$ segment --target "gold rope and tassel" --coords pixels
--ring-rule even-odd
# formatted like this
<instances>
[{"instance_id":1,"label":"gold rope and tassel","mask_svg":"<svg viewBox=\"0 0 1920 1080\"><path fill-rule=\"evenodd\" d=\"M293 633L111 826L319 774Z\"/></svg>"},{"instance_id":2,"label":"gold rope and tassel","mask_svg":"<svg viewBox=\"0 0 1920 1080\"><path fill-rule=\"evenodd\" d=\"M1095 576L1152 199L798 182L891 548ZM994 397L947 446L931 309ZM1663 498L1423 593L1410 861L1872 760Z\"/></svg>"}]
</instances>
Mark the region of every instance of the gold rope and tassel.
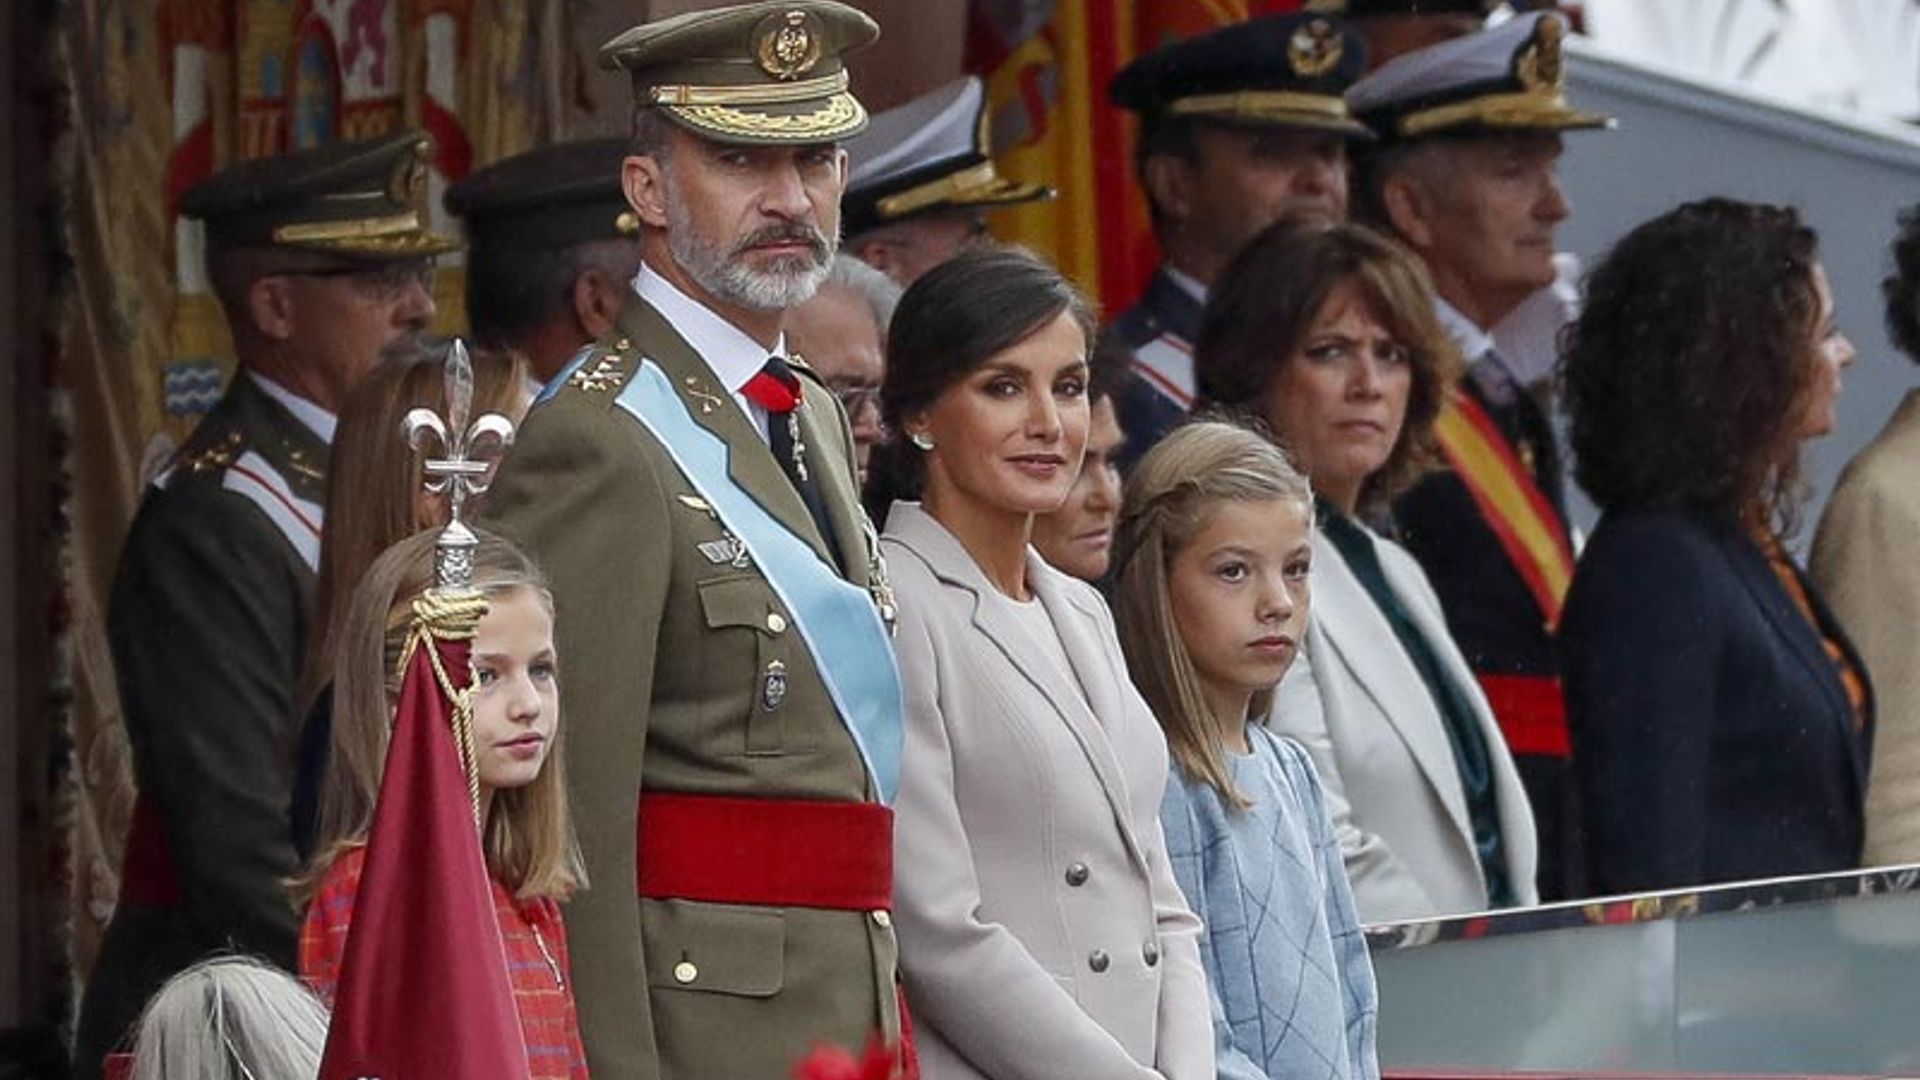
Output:
<instances>
[{"instance_id":1,"label":"gold rope and tassel","mask_svg":"<svg viewBox=\"0 0 1920 1080\"><path fill-rule=\"evenodd\" d=\"M445 669L435 643L442 641L467 641L475 637L478 624L489 608L483 592L470 589L431 589L413 601L413 622L399 661L399 671L406 671L417 648L425 643L429 661L440 688L454 705L451 721L461 766L465 775L477 830L484 829L473 730L474 692L471 670L464 674L463 685L457 687Z\"/></svg>"}]
</instances>

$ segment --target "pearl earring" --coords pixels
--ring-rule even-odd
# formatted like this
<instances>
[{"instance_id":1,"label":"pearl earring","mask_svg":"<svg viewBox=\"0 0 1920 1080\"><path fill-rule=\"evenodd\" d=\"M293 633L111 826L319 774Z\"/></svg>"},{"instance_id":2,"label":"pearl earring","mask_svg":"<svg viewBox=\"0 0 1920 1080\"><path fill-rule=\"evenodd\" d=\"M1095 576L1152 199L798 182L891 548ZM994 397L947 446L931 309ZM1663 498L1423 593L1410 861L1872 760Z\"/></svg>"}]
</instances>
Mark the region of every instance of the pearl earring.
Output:
<instances>
[{"instance_id":1,"label":"pearl earring","mask_svg":"<svg viewBox=\"0 0 1920 1080\"><path fill-rule=\"evenodd\" d=\"M914 432L909 434L909 442L917 448L923 451L930 451L934 449L935 443L931 436L925 432Z\"/></svg>"}]
</instances>

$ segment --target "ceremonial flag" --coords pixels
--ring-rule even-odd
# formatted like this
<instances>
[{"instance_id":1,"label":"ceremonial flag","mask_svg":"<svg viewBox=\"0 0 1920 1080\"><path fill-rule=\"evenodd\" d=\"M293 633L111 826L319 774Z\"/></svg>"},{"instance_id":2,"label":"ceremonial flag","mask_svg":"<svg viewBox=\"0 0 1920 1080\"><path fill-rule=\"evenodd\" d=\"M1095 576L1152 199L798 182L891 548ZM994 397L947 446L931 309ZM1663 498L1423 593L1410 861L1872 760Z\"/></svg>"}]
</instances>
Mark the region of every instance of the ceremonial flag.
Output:
<instances>
[{"instance_id":1,"label":"ceremonial flag","mask_svg":"<svg viewBox=\"0 0 1920 1080\"><path fill-rule=\"evenodd\" d=\"M417 600L392 737L339 979L320 1080L527 1080L531 1075L477 828L477 799L462 752L463 717L470 719L470 639L485 606L478 593L430 593Z\"/></svg>"}]
</instances>

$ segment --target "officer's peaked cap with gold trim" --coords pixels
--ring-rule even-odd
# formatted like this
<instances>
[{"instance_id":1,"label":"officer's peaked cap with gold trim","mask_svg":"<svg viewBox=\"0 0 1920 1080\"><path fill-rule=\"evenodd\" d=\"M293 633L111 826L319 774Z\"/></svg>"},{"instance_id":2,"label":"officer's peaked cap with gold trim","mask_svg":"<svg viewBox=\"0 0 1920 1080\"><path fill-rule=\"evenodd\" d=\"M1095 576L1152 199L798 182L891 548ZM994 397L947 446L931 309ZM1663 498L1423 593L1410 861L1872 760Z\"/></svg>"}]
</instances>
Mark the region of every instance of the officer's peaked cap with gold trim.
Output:
<instances>
[{"instance_id":1,"label":"officer's peaked cap with gold trim","mask_svg":"<svg viewBox=\"0 0 1920 1080\"><path fill-rule=\"evenodd\" d=\"M1190 118L1235 125L1332 131L1359 139L1371 139L1370 130L1353 119L1342 96L1364 68L1364 46L1355 34L1335 19L1319 14L1292 13L1264 16L1163 45L1135 59L1115 76L1107 89L1112 103L1155 119Z\"/></svg>"},{"instance_id":2,"label":"officer's peaked cap with gold trim","mask_svg":"<svg viewBox=\"0 0 1920 1080\"><path fill-rule=\"evenodd\" d=\"M467 237L475 252L553 250L579 243L636 236L639 229L621 188L622 161L628 152L629 140L621 136L550 144L494 162L447 189L444 199L448 211L462 218Z\"/></svg>"},{"instance_id":3,"label":"officer's peaked cap with gold trim","mask_svg":"<svg viewBox=\"0 0 1920 1080\"><path fill-rule=\"evenodd\" d=\"M869 128L846 144L851 164L847 191L841 204L844 231L850 238L879 225L942 211L983 211L1052 198L1055 190L1043 184L1018 182L998 175L991 159L984 86L976 76L965 76L874 117Z\"/></svg>"},{"instance_id":4,"label":"officer's peaked cap with gold trim","mask_svg":"<svg viewBox=\"0 0 1920 1080\"><path fill-rule=\"evenodd\" d=\"M832 0L781 0L694 11L634 27L600 47L601 66L630 72L636 106L657 108L680 127L716 142L753 145L790 144L836 141L857 133L867 125L867 112L850 92L843 54L868 45L879 37L879 26L863 12Z\"/></svg>"},{"instance_id":5,"label":"officer's peaked cap with gold trim","mask_svg":"<svg viewBox=\"0 0 1920 1080\"><path fill-rule=\"evenodd\" d=\"M1399 56L1354 86L1346 95L1355 115L1370 125L1384 142L1434 135L1497 131L1558 131L1612 127L1611 117L1574 108L1566 99L1562 43L1567 27L1557 14L1539 12L1517 17L1498 26Z\"/></svg>"},{"instance_id":6,"label":"officer's peaked cap with gold trim","mask_svg":"<svg viewBox=\"0 0 1920 1080\"><path fill-rule=\"evenodd\" d=\"M284 248L329 253L357 259L386 260L432 256L456 249L459 241L429 230L426 200L427 174L433 146L427 136L416 131L379 138L335 142L307 151L243 161L229 166L182 194L178 209L183 216L204 221L210 248Z\"/></svg>"}]
</instances>

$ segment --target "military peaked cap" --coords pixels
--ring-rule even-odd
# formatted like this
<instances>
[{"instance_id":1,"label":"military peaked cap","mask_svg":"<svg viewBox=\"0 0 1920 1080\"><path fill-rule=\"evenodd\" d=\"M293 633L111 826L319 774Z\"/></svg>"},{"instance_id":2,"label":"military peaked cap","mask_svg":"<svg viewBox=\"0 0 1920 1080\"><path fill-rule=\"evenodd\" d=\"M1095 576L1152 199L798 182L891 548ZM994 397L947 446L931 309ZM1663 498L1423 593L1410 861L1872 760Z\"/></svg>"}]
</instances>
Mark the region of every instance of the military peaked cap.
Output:
<instances>
[{"instance_id":1,"label":"military peaked cap","mask_svg":"<svg viewBox=\"0 0 1920 1080\"><path fill-rule=\"evenodd\" d=\"M687 13L634 27L601 46L601 66L630 72L636 106L657 108L676 124L700 136L720 142L755 145L834 141L858 133L868 123L865 109L851 94L842 55L872 43L880 35L878 25L862 12L832 0L776 0Z\"/></svg>"},{"instance_id":2,"label":"military peaked cap","mask_svg":"<svg viewBox=\"0 0 1920 1080\"><path fill-rule=\"evenodd\" d=\"M385 260L431 256L457 249L457 240L429 231L425 197L432 142L422 133L408 132L382 138L333 142L309 151L241 161L185 191L178 206L183 216L204 221L210 248L276 247L333 253L363 259Z\"/></svg>"},{"instance_id":3,"label":"military peaked cap","mask_svg":"<svg viewBox=\"0 0 1920 1080\"><path fill-rule=\"evenodd\" d=\"M628 152L628 139L616 137L553 144L505 158L475 172L445 191L446 209L463 219L470 244L491 250L538 250L637 235L638 223L627 204L621 184L622 162Z\"/></svg>"},{"instance_id":4,"label":"military peaked cap","mask_svg":"<svg viewBox=\"0 0 1920 1080\"><path fill-rule=\"evenodd\" d=\"M1566 29L1559 15L1533 12L1489 29L1402 55L1358 83L1347 94L1354 113L1371 126L1384 142L1437 134L1482 131L1556 131L1610 127L1614 122L1604 115L1575 109L1565 98L1565 71L1561 45Z\"/></svg>"},{"instance_id":5,"label":"military peaked cap","mask_svg":"<svg viewBox=\"0 0 1920 1080\"><path fill-rule=\"evenodd\" d=\"M1371 138L1368 128L1352 119L1342 95L1363 70L1364 48L1358 37L1337 21L1321 15L1296 13L1261 17L1167 44L1139 57L1118 73L1109 85L1109 98L1118 106L1156 118L1187 117L1231 124L1333 131L1358 138Z\"/></svg>"},{"instance_id":6,"label":"military peaked cap","mask_svg":"<svg viewBox=\"0 0 1920 1080\"><path fill-rule=\"evenodd\" d=\"M1056 192L1045 184L1017 182L1000 176L991 161L984 87L977 77L967 76L874 117L869 128L846 144L852 167L842 210L845 234L851 237L882 224L945 210L987 210L1052 198Z\"/></svg>"}]
</instances>

